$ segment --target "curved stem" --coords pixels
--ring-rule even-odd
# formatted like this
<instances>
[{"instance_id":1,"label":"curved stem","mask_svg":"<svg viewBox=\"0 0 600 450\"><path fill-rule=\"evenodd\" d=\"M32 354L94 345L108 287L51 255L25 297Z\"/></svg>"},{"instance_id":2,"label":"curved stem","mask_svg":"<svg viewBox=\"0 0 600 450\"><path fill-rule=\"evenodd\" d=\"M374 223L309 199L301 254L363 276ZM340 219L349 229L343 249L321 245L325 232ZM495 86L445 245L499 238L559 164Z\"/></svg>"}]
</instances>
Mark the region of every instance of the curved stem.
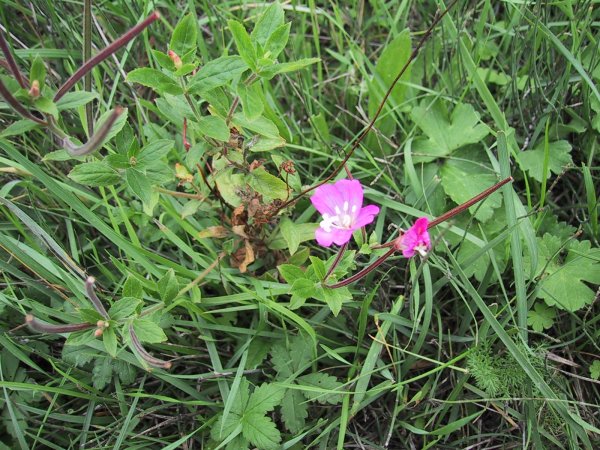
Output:
<instances>
[{"instance_id":1,"label":"curved stem","mask_svg":"<svg viewBox=\"0 0 600 450\"><path fill-rule=\"evenodd\" d=\"M282 204L278 210L282 209L297 201L298 199L331 180L340 172L368 133L373 127L384 107L387 100L391 94L395 86L410 66L417 56L421 48L430 37L435 27L459 0L453 0L449 5L442 13L437 15L414 49L406 62L392 82L385 94L374 116L367 126L353 143L350 149L343 160L330 175L320 182L301 192L293 198Z\"/></svg>"},{"instance_id":2,"label":"curved stem","mask_svg":"<svg viewBox=\"0 0 600 450\"><path fill-rule=\"evenodd\" d=\"M346 249L347 249L348 243L346 243L341 246L337 255L335 259L330 267L327 272L323 280L323 283L325 283L329 277L333 272L341 260L344 254Z\"/></svg>"},{"instance_id":3,"label":"curved stem","mask_svg":"<svg viewBox=\"0 0 600 450\"><path fill-rule=\"evenodd\" d=\"M380 257L374 262L354 275L336 283L332 285L324 285L327 287L333 289L343 287L356 281L357 281L367 275L376 268L380 265L390 256L397 250L393 246L390 250Z\"/></svg>"},{"instance_id":4,"label":"curved stem","mask_svg":"<svg viewBox=\"0 0 600 450\"><path fill-rule=\"evenodd\" d=\"M88 297L92 303L95 309L107 320L111 319L110 318L104 306L97 296L94 289L95 278L90 276L86 279L85 284L86 293Z\"/></svg>"},{"instance_id":5,"label":"curved stem","mask_svg":"<svg viewBox=\"0 0 600 450\"><path fill-rule=\"evenodd\" d=\"M47 122L35 116L28 111L12 94L0 79L0 96L4 98L7 103L20 115L25 118L33 121L41 125L47 126Z\"/></svg>"},{"instance_id":6,"label":"curved stem","mask_svg":"<svg viewBox=\"0 0 600 450\"><path fill-rule=\"evenodd\" d=\"M39 332L48 333L53 333L57 334L68 333L85 330L94 327L94 325L87 323L70 324L58 325L46 323L41 321L36 318L31 314L27 314L25 318L26 324L32 329Z\"/></svg>"},{"instance_id":7,"label":"curved stem","mask_svg":"<svg viewBox=\"0 0 600 450\"><path fill-rule=\"evenodd\" d=\"M64 96L74 85L97 65L124 46L142 32L146 28L160 17L159 13L156 11L147 18L129 30L116 40L103 49L97 54L86 62L59 88L54 97L55 102Z\"/></svg>"},{"instance_id":8,"label":"curved stem","mask_svg":"<svg viewBox=\"0 0 600 450\"><path fill-rule=\"evenodd\" d=\"M172 365L172 362L162 360L154 357L148 353L142 345L137 336L135 332L132 323L129 326L129 331L132 345L137 352L149 365L166 369L170 369Z\"/></svg>"},{"instance_id":9,"label":"curved stem","mask_svg":"<svg viewBox=\"0 0 600 450\"><path fill-rule=\"evenodd\" d=\"M19 68L10 50L8 43L4 37L4 33L0 29L0 48L6 59L7 64L11 72L19 84L23 89L27 89L28 87L27 81L26 81L21 73Z\"/></svg>"},{"instance_id":10,"label":"curved stem","mask_svg":"<svg viewBox=\"0 0 600 450\"><path fill-rule=\"evenodd\" d=\"M71 156L82 156L91 153L96 150L99 149L114 124L118 118L125 110L119 106L114 109L112 113L96 132L96 133L92 135L86 143L80 146L76 146L68 137L63 137L62 142L63 146Z\"/></svg>"}]
</instances>

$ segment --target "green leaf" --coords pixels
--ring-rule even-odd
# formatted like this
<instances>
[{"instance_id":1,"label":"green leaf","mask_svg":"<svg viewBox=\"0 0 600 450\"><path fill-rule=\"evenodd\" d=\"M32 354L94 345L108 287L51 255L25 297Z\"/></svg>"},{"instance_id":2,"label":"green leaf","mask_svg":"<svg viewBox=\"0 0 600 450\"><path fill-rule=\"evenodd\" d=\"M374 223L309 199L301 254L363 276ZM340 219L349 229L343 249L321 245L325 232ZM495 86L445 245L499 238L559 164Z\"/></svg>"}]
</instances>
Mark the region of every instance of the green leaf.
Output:
<instances>
[{"instance_id":1,"label":"green leaf","mask_svg":"<svg viewBox=\"0 0 600 450\"><path fill-rule=\"evenodd\" d=\"M195 94L199 94L224 85L248 69L246 62L240 56L223 56L214 60L208 62L191 78L189 86L189 91Z\"/></svg>"},{"instance_id":2,"label":"green leaf","mask_svg":"<svg viewBox=\"0 0 600 450\"><path fill-rule=\"evenodd\" d=\"M283 24L276 28L269 37L264 45L264 49L266 54L268 54L271 59L276 59L283 50L287 44L289 37L290 30L291 26L291 22Z\"/></svg>"},{"instance_id":3,"label":"green leaf","mask_svg":"<svg viewBox=\"0 0 600 450\"><path fill-rule=\"evenodd\" d=\"M96 325L97 321L102 320L106 320L96 309L90 308L79 308L79 314L82 320L83 321L92 324Z\"/></svg>"},{"instance_id":4,"label":"green leaf","mask_svg":"<svg viewBox=\"0 0 600 450\"><path fill-rule=\"evenodd\" d=\"M78 183L89 186L106 186L115 184L120 181L120 176L116 170L101 162L91 162L80 164L71 170L68 176L73 180Z\"/></svg>"},{"instance_id":5,"label":"green leaf","mask_svg":"<svg viewBox=\"0 0 600 450\"><path fill-rule=\"evenodd\" d=\"M178 56L182 57L188 53L196 50L197 28L196 20L194 14L190 13L185 16L179 21L174 30L169 45L170 50L174 51Z\"/></svg>"},{"instance_id":6,"label":"green leaf","mask_svg":"<svg viewBox=\"0 0 600 450\"><path fill-rule=\"evenodd\" d=\"M113 360L113 370L119 377L123 384L129 385L134 383L136 378L136 371L133 365L121 360Z\"/></svg>"},{"instance_id":7,"label":"green leaf","mask_svg":"<svg viewBox=\"0 0 600 450\"><path fill-rule=\"evenodd\" d=\"M313 256L310 257L311 262L311 266L314 271L315 276L317 281L321 281L325 278L326 272L326 270L325 265L323 261L317 257Z\"/></svg>"},{"instance_id":8,"label":"green leaf","mask_svg":"<svg viewBox=\"0 0 600 450\"><path fill-rule=\"evenodd\" d=\"M572 148L569 142L564 140L549 142L549 156L548 165L549 171L547 174L547 178L551 177L551 172L558 175L563 171L565 167L573 163L570 154ZM519 162L522 169L527 170L530 176L539 182L542 182L543 174L543 168L545 153L543 139L533 150L526 151L519 154Z\"/></svg>"},{"instance_id":9,"label":"green leaf","mask_svg":"<svg viewBox=\"0 0 600 450\"><path fill-rule=\"evenodd\" d=\"M295 389L287 389L281 405L281 413L283 421L287 429L292 433L297 433L305 426L306 420L305 420L308 416L308 406L301 392Z\"/></svg>"},{"instance_id":10,"label":"green leaf","mask_svg":"<svg viewBox=\"0 0 600 450\"><path fill-rule=\"evenodd\" d=\"M238 83L237 89L242 105L245 118L251 121L256 119L261 116L264 110L263 95L260 83L256 82L248 86L244 83Z\"/></svg>"},{"instance_id":11,"label":"green leaf","mask_svg":"<svg viewBox=\"0 0 600 450\"><path fill-rule=\"evenodd\" d=\"M276 450L280 448L281 437L280 433L272 420L261 413L252 413L244 414L242 421L242 432L245 438L258 448L265 450Z\"/></svg>"},{"instance_id":12,"label":"green leaf","mask_svg":"<svg viewBox=\"0 0 600 450\"><path fill-rule=\"evenodd\" d=\"M252 145L248 145L249 150L253 152L259 152L270 151L276 148L282 147L287 143L282 137L272 138L262 136L256 139Z\"/></svg>"},{"instance_id":13,"label":"green leaf","mask_svg":"<svg viewBox=\"0 0 600 450\"><path fill-rule=\"evenodd\" d=\"M228 26L232 33L238 52L241 57L252 70L256 72L256 64L257 58L256 49L250 38L250 37L243 25L239 22L235 20L228 20Z\"/></svg>"},{"instance_id":14,"label":"green leaf","mask_svg":"<svg viewBox=\"0 0 600 450\"><path fill-rule=\"evenodd\" d=\"M152 189L152 185L149 180L147 176L143 173L135 169L131 168L125 171L125 179L127 184L134 193L141 199L143 203L148 203L151 201Z\"/></svg>"},{"instance_id":15,"label":"green leaf","mask_svg":"<svg viewBox=\"0 0 600 450\"><path fill-rule=\"evenodd\" d=\"M128 109L124 108L122 113L116 120L104 139L102 145L103 145L110 141L114 137L118 135L127 123L128 113ZM95 129L99 129L114 111L113 109L112 109L105 112L100 116L96 122Z\"/></svg>"},{"instance_id":16,"label":"green leaf","mask_svg":"<svg viewBox=\"0 0 600 450\"><path fill-rule=\"evenodd\" d=\"M595 360L590 367L590 377L596 380L600 379L600 360Z\"/></svg>"},{"instance_id":17,"label":"green leaf","mask_svg":"<svg viewBox=\"0 0 600 450\"><path fill-rule=\"evenodd\" d=\"M56 118L58 117L58 110L57 106L50 98L44 97L39 97L33 102L36 109L40 111L51 115Z\"/></svg>"},{"instance_id":18,"label":"green leaf","mask_svg":"<svg viewBox=\"0 0 600 450\"><path fill-rule=\"evenodd\" d=\"M250 175L249 183L252 188L257 192L261 194L266 198L271 199L286 199L289 195L288 188L284 181L277 177L267 172L265 169L261 167L250 172L249 177Z\"/></svg>"},{"instance_id":19,"label":"green leaf","mask_svg":"<svg viewBox=\"0 0 600 450\"><path fill-rule=\"evenodd\" d=\"M281 232L288 246L289 251L292 256L297 250L300 243L299 236L296 230L295 223L286 217L281 220L280 225Z\"/></svg>"},{"instance_id":20,"label":"green leaf","mask_svg":"<svg viewBox=\"0 0 600 450\"><path fill-rule=\"evenodd\" d=\"M447 156L455 150L466 145L480 142L489 132L488 126L478 122L480 118L471 105L460 103L454 107L450 118L442 101L438 100L426 106L416 106L411 112L411 118L428 138L417 140L413 143L412 153L427 155L413 158L419 162L432 160L439 157Z\"/></svg>"},{"instance_id":21,"label":"green leaf","mask_svg":"<svg viewBox=\"0 0 600 450\"><path fill-rule=\"evenodd\" d=\"M266 43L279 27L283 25L284 17L284 10L278 2L274 2L268 7L265 10L261 15L254 28L251 34L252 40L259 43L266 51Z\"/></svg>"},{"instance_id":22,"label":"green leaf","mask_svg":"<svg viewBox=\"0 0 600 450\"><path fill-rule=\"evenodd\" d=\"M544 299L547 305L570 311L576 311L592 303L595 299L595 289L591 289L589 285L599 286L600 282L600 249L591 247L590 241L571 241L567 249L563 248L561 239L546 233L542 238L537 238L539 253L538 266L534 272L539 279L536 292L538 298ZM529 257L524 257L524 264L530 264Z\"/></svg>"},{"instance_id":23,"label":"green leaf","mask_svg":"<svg viewBox=\"0 0 600 450\"><path fill-rule=\"evenodd\" d=\"M39 55L36 55L32 63L30 71L30 86L34 80L37 80L39 83L40 90L43 90L45 84L46 74L46 68L44 63L42 59Z\"/></svg>"},{"instance_id":24,"label":"green leaf","mask_svg":"<svg viewBox=\"0 0 600 450\"><path fill-rule=\"evenodd\" d=\"M136 334L140 342L154 343L158 343L166 341L167 337L161 327L155 323L148 319L138 318L133 321L133 327Z\"/></svg>"},{"instance_id":25,"label":"green leaf","mask_svg":"<svg viewBox=\"0 0 600 450\"><path fill-rule=\"evenodd\" d=\"M235 126L250 130L262 136L271 138L280 139L278 128L271 120L263 116L251 121L246 119L244 115L240 113L235 113L233 117L232 122Z\"/></svg>"},{"instance_id":26,"label":"green leaf","mask_svg":"<svg viewBox=\"0 0 600 450\"><path fill-rule=\"evenodd\" d=\"M271 350L271 360L274 367L278 374L278 379L283 379L288 378L294 373L307 366L312 361L313 344L310 338L302 333L289 339L289 350L286 346L285 341L281 341L274 344Z\"/></svg>"},{"instance_id":27,"label":"green leaf","mask_svg":"<svg viewBox=\"0 0 600 450\"><path fill-rule=\"evenodd\" d=\"M77 91L71 91L73 92L68 92L61 98L57 101L56 105L59 111L67 110L76 108L84 105L94 100L99 98L99 94L97 92Z\"/></svg>"},{"instance_id":28,"label":"green leaf","mask_svg":"<svg viewBox=\"0 0 600 450\"><path fill-rule=\"evenodd\" d=\"M144 293L142 283L138 279L133 276L129 275L126 280L123 286L122 293L122 297L133 297L139 299L143 297Z\"/></svg>"},{"instance_id":29,"label":"green leaf","mask_svg":"<svg viewBox=\"0 0 600 450\"><path fill-rule=\"evenodd\" d=\"M92 380L93 380L93 386L97 389L101 390L109 384L112 378L112 359L104 357L106 358L100 358L95 361Z\"/></svg>"},{"instance_id":30,"label":"green leaf","mask_svg":"<svg viewBox=\"0 0 600 450\"><path fill-rule=\"evenodd\" d=\"M136 159L136 168L141 169L158 164L162 164L160 160L169 153L169 152L174 146L174 141L169 139L160 139L152 142L143 147Z\"/></svg>"},{"instance_id":31,"label":"green leaf","mask_svg":"<svg viewBox=\"0 0 600 450\"><path fill-rule=\"evenodd\" d=\"M213 138L222 142L227 142L230 137L230 131L225 120L220 117L211 115L202 117L200 121L196 123L200 133L209 137Z\"/></svg>"},{"instance_id":32,"label":"green leaf","mask_svg":"<svg viewBox=\"0 0 600 450\"><path fill-rule=\"evenodd\" d=\"M183 93L182 88L178 85L176 81L164 73L156 69L146 67L135 69L127 74L126 81L137 83L150 88L160 94L168 93L174 95L178 95Z\"/></svg>"},{"instance_id":33,"label":"green leaf","mask_svg":"<svg viewBox=\"0 0 600 450\"><path fill-rule=\"evenodd\" d=\"M292 284L290 293L292 297L290 301L290 309L296 309L302 306L308 298L314 298L317 294L317 289L318 285L315 281L304 278L297 278Z\"/></svg>"},{"instance_id":34,"label":"green leaf","mask_svg":"<svg viewBox=\"0 0 600 450\"><path fill-rule=\"evenodd\" d=\"M135 313L137 309L141 302L140 298L132 297L123 297L116 301L111 307L108 312L111 319L116 320L121 320L129 318Z\"/></svg>"},{"instance_id":35,"label":"green leaf","mask_svg":"<svg viewBox=\"0 0 600 450\"><path fill-rule=\"evenodd\" d=\"M339 393L343 384L338 381L336 377L318 372L320 373L312 373L298 377L297 381L299 385L309 387L314 389L307 389L301 391L306 398L311 401L316 401L322 404L328 403L331 404L339 404L342 400L342 394Z\"/></svg>"},{"instance_id":36,"label":"green leaf","mask_svg":"<svg viewBox=\"0 0 600 450\"><path fill-rule=\"evenodd\" d=\"M298 279L305 277L304 271L299 267L295 265L289 264L282 264L277 267L278 271L288 284L291 284Z\"/></svg>"},{"instance_id":37,"label":"green leaf","mask_svg":"<svg viewBox=\"0 0 600 450\"><path fill-rule=\"evenodd\" d=\"M106 350L111 357L116 357L117 351L117 337L113 328L109 327L103 330L102 336L104 345Z\"/></svg>"},{"instance_id":38,"label":"green leaf","mask_svg":"<svg viewBox=\"0 0 600 450\"><path fill-rule=\"evenodd\" d=\"M465 160L458 158L447 160L444 164L440 172L442 185L446 193L452 200L458 204L465 202L497 182L497 176L490 172L484 173L480 164L474 161ZM481 202L469 208L469 212L474 215L479 221L484 222L491 218L495 209L501 206L502 198L500 192L496 192Z\"/></svg>"},{"instance_id":39,"label":"green leaf","mask_svg":"<svg viewBox=\"0 0 600 450\"><path fill-rule=\"evenodd\" d=\"M37 123L27 119L22 119L16 121L12 123L1 132L0 133L0 137L7 137L21 135L27 132L40 127Z\"/></svg>"},{"instance_id":40,"label":"green leaf","mask_svg":"<svg viewBox=\"0 0 600 450\"><path fill-rule=\"evenodd\" d=\"M334 289L328 288L324 286L319 286L316 290L314 297L319 300L324 302L328 305L334 316L337 316L341 310L343 303L352 299L352 296L347 287L338 288Z\"/></svg>"},{"instance_id":41,"label":"green leaf","mask_svg":"<svg viewBox=\"0 0 600 450\"><path fill-rule=\"evenodd\" d=\"M536 303L533 310L528 311L527 324L531 326L534 331L538 332L542 332L543 330L551 328L554 322L556 312L554 308L549 307L542 303Z\"/></svg>"},{"instance_id":42,"label":"green leaf","mask_svg":"<svg viewBox=\"0 0 600 450\"><path fill-rule=\"evenodd\" d=\"M244 411L244 414L250 413L258 413L265 414L265 413L273 410L275 406L279 405L285 393L285 389L279 386L269 383L263 383L261 386L254 390L249 399L247 406Z\"/></svg>"},{"instance_id":43,"label":"green leaf","mask_svg":"<svg viewBox=\"0 0 600 450\"><path fill-rule=\"evenodd\" d=\"M316 63L320 61L320 58L306 58L295 61L271 65L267 67L261 69L258 75L264 78L269 79L273 78L275 75L297 71Z\"/></svg>"},{"instance_id":44,"label":"green leaf","mask_svg":"<svg viewBox=\"0 0 600 450\"><path fill-rule=\"evenodd\" d=\"M177 295L179 291L179 286L173 269L169 269L158 282L158 287L159 293L163 302L168 303L172 301Z\"/></svg>"},{"instance_id":45,"label":"green leaf","mask_svg":"<svg viewBox=\"0 0 600 450\"><path fill-rule=\"evenodd\" d=\"M175 72L176 70L173 60L165 53L158 50L152 49L152 53L159 65L163 68L172 72Z\"/></svg>"}]
</instances>

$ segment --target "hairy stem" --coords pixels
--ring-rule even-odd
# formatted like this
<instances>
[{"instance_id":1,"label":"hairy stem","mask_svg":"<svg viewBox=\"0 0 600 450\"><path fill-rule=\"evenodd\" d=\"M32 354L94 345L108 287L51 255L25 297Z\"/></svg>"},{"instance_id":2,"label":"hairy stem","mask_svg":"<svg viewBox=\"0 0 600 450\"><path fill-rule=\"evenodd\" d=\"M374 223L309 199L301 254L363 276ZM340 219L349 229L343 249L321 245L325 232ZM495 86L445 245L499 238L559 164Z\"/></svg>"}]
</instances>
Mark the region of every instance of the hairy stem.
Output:
<instances>
[{"instance_id":1,"label":"hairy stem","mask_svg":"<svg viewBox=\"0 0 600 450\"><path fill-rule=\"evenodd\" d=\"M86 293L88 297L92 303L94 307L98 312L101 315L107 320L110 318L107 311L95 292L94 288L95 282L95 278L90 276L86 279L85 284Z\"/></svg>"},{"instance_id":2,"label":"hairy stem","mask_svg":"<svg viewBox=\"0 0 600 450\"><path fill-rule=\"evenodd\" d=\"M171 362L162 360L154 357L148 353L142 345L134 330L133 325L129 325L129 331L132 345L136 351L142 358L145 361L150 365L156 367L167 369L171 368L172 364Z\"/></svg>"},{"instance_id":3,"label":"hairy stem","mask_svg":"<svg viewBox=\"0 0 600 450\"><path fill-rule=\"evenodd\" d=\"M39 320L29 313L25 318L26 324L32 329L39 332L48 333L53 333L57 334L68 333L85 330L94 327L94 325L87 323L70 324L60 325L50 324Z\"/></svg>"},{"instance_id":4,"label":"hairy stem","mask_svg":"<svg viewBox=\"0 0 600 450\"><path fill-rule=\"evenodd\" d=\"M0 48L6 59L7 64L12 74L23 89L27 89L28 87L27 81L26 81L21 73L16 61L13 56L10 50L8 43L4 37L4 33L0 29Z\"/></svg>"},{"instance_id":5,"label":"hairy stem","mask_svg":"<svg viewBox=\"0 0 600 450\"><path fill-rule=\"evenodd\" d=\"M353 275L332 285L326 285L326 287L334 289L346 286L359 280L368 274L380 265L397 250L393 246L392 248L370 265Z\"/></svg>"},{"instance_id":6,"label":"hairy stem","mask_svg":"<svg viewBox=\"0 0 600 450\"><path fill-rule=\"evenodd\" d=\"M62 141L63 146L71 156L80 156L88 154L98 149L101 145L119 116L123 113L124 108L117 106L108 118L100 127L89 139L86 143L80 146L75 145L68 137L64 137Z\"/></svg>"}]
</instances>

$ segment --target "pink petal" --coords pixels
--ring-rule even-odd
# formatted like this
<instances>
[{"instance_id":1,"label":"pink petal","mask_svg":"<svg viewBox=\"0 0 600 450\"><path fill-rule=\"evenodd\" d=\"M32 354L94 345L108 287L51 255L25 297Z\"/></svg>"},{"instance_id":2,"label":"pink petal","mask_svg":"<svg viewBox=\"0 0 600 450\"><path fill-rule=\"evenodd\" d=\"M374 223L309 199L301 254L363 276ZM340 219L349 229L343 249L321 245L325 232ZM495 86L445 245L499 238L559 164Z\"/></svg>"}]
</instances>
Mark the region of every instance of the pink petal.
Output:
<instances>
[{"instance_id":1,"label":"pink petal","mask_svg":"<svg viewBox=\"0 0 600 450\"><path fill-rule=\"evenodd\" d=\"M329 247L333 242L337 245L342 245L346 243L351 239L353 230L338 229L334 228L329 232L320 227L315 231L315 237L318 244L325 247Z\"/></svg>"},{"instance_id":2,"label":"pink petal","mask_svg":"<svg viewBox=\"0 0 600 450\"><path fill-rule=\"evenodd\" d=\"M318 244L324 247L329 247L332 245L333 241L333 237L332 232L328 232L323 229L323 228L320 227L316 229L315 233L315 237L317 241Z\"/></svg>"},{"instance_id":3,"label":"pink petal","mask_svg":"<svg viewBox=\"0 0 600 450\"><path fill-rule=\"evenodd\" d=\"M335 215L335 206L342 207L344 200L337 188L331 184L326 184L318 187L313 195L310 199L313 205L321 215L326 214Z\"/></svg>"},{"instance_id":4,"label":"pink petal","mask_svg":"<svg viewBox=\"0 0 600 450\"><path fill-rule=\"evenodd\" d=\"M380 210L379 206L373 205L367 205L361 209L354 223L354 228L356 229L371 223Z\"/></svg>"},{"instance_id":5,"label":"pink petal","mask_svg":"<svg viewBox=\"0 0 600 450\"><path fill-rule=\"evenodd\" d=\"M340 193L343 199L342 204L339 205L340 209L343 208L344 203L348 201L348 210L354 219L356 219L363 204L363 188L361 184L358 180L351 180L343 179L338 181L334 184ZM356 206L355 211L352 213L352 207Z\"/></svg>"},{"instance_id":6,"label":"pink petal","mask_svg":"<svg viewBox=\"0 0 600 450\"><path fill-rule=\"evenodd\" d=\"M336 245L341 245L345 244L352 238L353 230L339 229L332 229L333 241Z\"/></svg>"},{"instance_id":7,"label":"pink petal","mask_svg":"<svg viewBox=\"0 0 600 450\"><path fill-rule=\"evenodd\" d=\"M416 253L415 248L421 246L423 246L428 249L430 248L430 237L427 229L429 222L428 218L423 217L416 220L414 224L410 227L402 237L401 243L403 256L408 258L412 257Z\"/></svg>"}]
</instances>

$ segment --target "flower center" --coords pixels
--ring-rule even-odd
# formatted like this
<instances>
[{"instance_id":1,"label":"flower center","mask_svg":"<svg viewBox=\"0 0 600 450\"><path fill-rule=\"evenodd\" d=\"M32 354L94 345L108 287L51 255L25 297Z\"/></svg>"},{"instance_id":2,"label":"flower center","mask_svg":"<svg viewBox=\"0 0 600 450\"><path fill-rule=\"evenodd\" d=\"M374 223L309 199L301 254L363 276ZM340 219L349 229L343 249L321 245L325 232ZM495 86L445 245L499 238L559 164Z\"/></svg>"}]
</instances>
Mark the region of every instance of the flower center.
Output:
<instances>
[{"instance_id":1,"label":"flower center","mask_svg":"<svg viewBox=\"0 0 600 450\"><path fill-rule=\"evenodd\" d=\"M352 229L353 223L356 215L357 205L350 206L348 200L343 203L341 210L337 205L334 207L335 215L323 214L323 219L320 223L320 227L327 232L331 232L332 228L343 229Z\"/></svg>"}]
</instances>

